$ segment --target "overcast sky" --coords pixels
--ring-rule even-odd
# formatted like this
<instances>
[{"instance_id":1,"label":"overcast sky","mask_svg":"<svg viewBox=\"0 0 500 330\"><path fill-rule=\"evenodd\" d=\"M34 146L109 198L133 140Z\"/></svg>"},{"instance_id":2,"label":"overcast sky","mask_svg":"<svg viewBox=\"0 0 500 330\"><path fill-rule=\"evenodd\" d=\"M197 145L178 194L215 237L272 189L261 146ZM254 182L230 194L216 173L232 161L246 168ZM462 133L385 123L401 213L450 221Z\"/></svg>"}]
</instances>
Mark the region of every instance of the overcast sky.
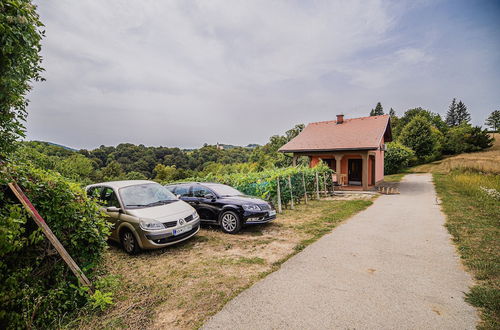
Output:
<instances>
[{"instance_id":1,"label":"overcast sky","mask_svg":"<svg viewBox=\"0 0 500 330\"><path fill-rule=\"evenodd\" d=\"M126 142L159 146L198 147L205 143L264 144L272 134L281 134L296 124L335 119L337 113L344 113L348 117L366 116L379 100L387 112L391 106L400 115L407 109L418 106L444 114L453 96L459 98L468 106L475 124L482 124L489 113L500 106L500 1L494 1L332 1L236 1L96 0L46 1L38 0L38 9L47 30L42 50L45 82L35 84L31 93L27 126L29 139L49 141L77 148L89 148Z\"/></svg>"}]
</instances>

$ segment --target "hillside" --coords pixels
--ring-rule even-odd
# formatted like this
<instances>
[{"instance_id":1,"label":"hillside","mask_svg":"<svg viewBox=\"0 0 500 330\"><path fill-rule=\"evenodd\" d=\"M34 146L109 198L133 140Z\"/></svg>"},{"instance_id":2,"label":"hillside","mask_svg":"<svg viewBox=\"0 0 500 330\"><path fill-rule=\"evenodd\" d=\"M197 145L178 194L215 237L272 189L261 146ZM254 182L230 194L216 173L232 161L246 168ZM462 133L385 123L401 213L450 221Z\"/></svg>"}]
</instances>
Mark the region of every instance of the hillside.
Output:
<instances>
[{"instance_id":1,"label":"hillside","mask_svg":"<svg viewBox=\"0 0 500 330\"><path fill-rule=\"evenodd\" d=\"M438 161L427 164L420 165L412 168L412 171L417 172L448 173L450 170L458 168L473 169L478 170L483 172L500 174L500 133L491 134L495 139L493 146L485 151L470 153L459 154L459 155L448 157Z\"/></svg>"}]
</instances>

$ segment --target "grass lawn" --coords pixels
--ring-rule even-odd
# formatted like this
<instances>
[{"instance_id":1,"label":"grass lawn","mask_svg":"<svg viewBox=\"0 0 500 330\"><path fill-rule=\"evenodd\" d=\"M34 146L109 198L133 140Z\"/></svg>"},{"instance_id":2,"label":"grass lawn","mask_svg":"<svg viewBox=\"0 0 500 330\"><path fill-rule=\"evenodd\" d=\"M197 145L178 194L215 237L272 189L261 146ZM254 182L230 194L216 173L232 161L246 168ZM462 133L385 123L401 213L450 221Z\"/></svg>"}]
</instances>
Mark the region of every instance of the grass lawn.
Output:
<instances>
[{"instance_id":1,"label":"grass lawn","mask_svg":"<svg viewBox=\"0 0 500 330\"><path fill-rule=\"evenodd\" d=\"M480 187L500 191L500 175L460 171L456 170L446 174L434 173L434 180L438 194L442 201L443 210L447 216L446 226L451 234L465 265L476 279L476 284L467 295L466 301L482 310L482 322L479 328L486 329L500 329L500 197L492 197Z\"/></svg>"},{"instance_id":2,"label":"grass lawn","mask_svg":"<svg viewBox=\"0 0 500 330\"><path fill-rule=\"evenodd\" d=\"M262 226L246 227L237 235L224 234L217 228L203 228L198 235L188 241L166 249L144 252L136 256L129 256L115 246L111 246L106 257L106 269L115 281L115 305L100 314L82 315L65 327L89 329L114 328L192 329L200 327L207 318L221 309L225 303L269 273L278 269L283 262L306 246L332 230L339 223L372 204L371 196L363 196L363 200L331 200L311 201L306 205L297 205L295 210L286 210L276 221Z\"/></svg>"}]
</instances>

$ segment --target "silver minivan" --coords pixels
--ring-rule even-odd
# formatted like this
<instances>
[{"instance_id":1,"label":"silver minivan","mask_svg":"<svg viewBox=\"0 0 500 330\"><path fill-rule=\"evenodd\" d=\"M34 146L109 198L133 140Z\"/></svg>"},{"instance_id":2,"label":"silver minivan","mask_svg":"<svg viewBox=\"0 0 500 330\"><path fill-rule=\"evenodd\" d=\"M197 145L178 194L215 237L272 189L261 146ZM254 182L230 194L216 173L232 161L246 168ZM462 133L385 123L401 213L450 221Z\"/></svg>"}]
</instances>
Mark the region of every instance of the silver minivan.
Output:
<instances>
[{"instance_id":1,"label":"silver minivan","mask_svg":"<svg viewBox=\"0 0 500 330\"><path fill-rule=\"evenodd\" d=\"M200 219L195 209L185 202L180 200L163 186L153 181L141 180L129 180L127 181L116 181L93 184L86 187L87 194L99 201L113 225L110 238L120 243L125 251L130 254L134 254L143 249L153 249L165 247L188 239L196 234L200 228Z\"/></svg>"}]
</instances>

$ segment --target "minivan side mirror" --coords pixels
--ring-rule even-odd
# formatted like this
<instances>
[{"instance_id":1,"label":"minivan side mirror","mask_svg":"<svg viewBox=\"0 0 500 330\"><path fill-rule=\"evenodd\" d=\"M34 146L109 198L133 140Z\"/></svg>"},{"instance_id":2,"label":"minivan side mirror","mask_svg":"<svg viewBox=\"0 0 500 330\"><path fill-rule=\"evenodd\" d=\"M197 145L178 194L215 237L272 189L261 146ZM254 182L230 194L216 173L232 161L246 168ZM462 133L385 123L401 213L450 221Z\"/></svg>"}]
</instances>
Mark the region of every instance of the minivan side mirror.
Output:
<instances>
[{"instance_id":1,"label":"minivan side mirror","mask_svg":"<svg viewBox=\"0 0 500 330\"><path fill-rule=\"evenodd\" d=\"M108 207L107 206L106 211L111 213L116 212L121 212L121 208L116 207L114 206L110 206L112 207Z\"/></svg>"}]
</instances>

